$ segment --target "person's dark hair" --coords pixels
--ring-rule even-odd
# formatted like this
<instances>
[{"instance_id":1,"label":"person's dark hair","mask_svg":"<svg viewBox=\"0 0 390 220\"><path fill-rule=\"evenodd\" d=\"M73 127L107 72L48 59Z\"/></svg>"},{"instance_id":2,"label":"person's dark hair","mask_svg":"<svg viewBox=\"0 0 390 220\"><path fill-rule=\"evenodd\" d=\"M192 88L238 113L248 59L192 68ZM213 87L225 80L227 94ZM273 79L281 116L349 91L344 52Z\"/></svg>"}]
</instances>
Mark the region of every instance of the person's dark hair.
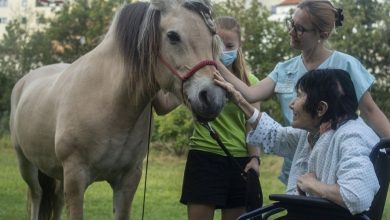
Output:
<instances>
[{"instance_id":1,"label":"person's dark hair","mask_svg":"<svg viewBox=\"0 0 390 220\"><path fill-rule=\"evenodd\" d=\"M307 95L307 98L303 108L313 117L317 114L319 104L322 100L327 103L328 109L321 119L320 123L327 122L331 122L332 129L337 129L338 124L348 120L357 118L358 101L356 95L353 83L348 72L340 69L318 69L316 70L312 70L308 72L301 78L298 81L295 88L297 90L299 89Z\"/></svg>"}]
</instances>

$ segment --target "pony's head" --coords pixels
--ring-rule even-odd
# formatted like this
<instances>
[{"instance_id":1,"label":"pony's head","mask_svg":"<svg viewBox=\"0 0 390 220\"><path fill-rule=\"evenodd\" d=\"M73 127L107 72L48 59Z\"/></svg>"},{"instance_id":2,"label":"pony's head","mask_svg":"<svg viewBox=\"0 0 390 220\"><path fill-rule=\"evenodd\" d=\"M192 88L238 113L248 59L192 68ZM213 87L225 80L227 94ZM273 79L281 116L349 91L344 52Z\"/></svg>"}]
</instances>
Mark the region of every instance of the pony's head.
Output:
<instances>
[{"instance_id":1,"label":"pony's head","mask_svg":"<svg viewBox=\"0 0 390 220\"><path fill-rule=\"evenodd\" d=\"M136 91L140 92L149 91L151 96L155 90L161 88L173 92L187 104L198 119L205 120L213 120L223 108L225 101L225 91L213 83L213 72L217 70L213 62L219 55L220 41L215 32L214 22L211 17L210 2L201 0L153 0L149 3L137 3L124 7L120 13L117 28L117 36L120 43L120 47L124 54L130 74L130 88L143 88Z\"/></svg>"}]
</instances>

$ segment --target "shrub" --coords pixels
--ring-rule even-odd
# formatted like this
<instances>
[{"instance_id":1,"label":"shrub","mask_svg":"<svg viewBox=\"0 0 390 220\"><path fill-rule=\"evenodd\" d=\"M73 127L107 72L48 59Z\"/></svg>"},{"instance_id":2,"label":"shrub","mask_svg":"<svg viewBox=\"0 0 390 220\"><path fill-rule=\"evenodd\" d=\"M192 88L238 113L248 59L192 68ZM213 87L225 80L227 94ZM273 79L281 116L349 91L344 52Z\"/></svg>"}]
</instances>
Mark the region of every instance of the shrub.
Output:
<instances>
[{"instance_id":1,"label":"shrub","mask_svg":"<svg viewBox=\"0 0 390 220\"><path fill-rule=\"evenodd\" d=\"M162 116L155 116L155 122L154 133L152 136L152 143L155 148L159 150L166 151L175 155L180 156L186 153L188 149L187 147L189 144L189 139L192 134L193 130L193 120L192 116L190 112L185 106L180 106L170 113L166 115Z\"/></svg>"}]
</instances>

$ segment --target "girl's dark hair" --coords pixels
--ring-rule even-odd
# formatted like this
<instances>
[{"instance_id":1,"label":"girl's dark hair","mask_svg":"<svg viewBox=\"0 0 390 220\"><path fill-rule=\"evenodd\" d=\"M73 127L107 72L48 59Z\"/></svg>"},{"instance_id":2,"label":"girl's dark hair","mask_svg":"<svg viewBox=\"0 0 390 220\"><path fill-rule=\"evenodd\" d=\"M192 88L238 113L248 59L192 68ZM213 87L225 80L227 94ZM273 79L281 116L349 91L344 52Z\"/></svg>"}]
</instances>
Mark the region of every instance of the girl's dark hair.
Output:
<instances>
[{"instance_id":1,"label":"girl's dark hair","mask_svg":"<svg viewBox=\"0 0 390 220\"><path fill-rule=\"evenodd\" d=\"M300 90L307 94L307 98L303 108L314 117L317 113L320 101L323 101L327 103L328 109L321 119L321 123L326 122L331 122L332 129L337 129L338 124L348 120L357 118L358 101L356 95L353 83L348 72L340 69L319 69L315 70L312 70L308 72L301 78L298 81L295 88Z\"/></svg>"}]
</instances>

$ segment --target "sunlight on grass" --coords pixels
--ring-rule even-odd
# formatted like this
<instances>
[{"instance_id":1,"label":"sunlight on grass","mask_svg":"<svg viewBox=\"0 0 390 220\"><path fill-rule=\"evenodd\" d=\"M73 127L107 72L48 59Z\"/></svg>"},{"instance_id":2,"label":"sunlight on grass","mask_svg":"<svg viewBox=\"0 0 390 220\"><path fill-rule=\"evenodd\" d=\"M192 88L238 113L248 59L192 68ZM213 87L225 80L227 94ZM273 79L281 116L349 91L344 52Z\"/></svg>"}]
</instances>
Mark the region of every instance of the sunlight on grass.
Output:
<instances>
[{"instance_id":1,"label":"sunlight on grass","mask_svg":"<svg viewBox=\"0 0 390 220\"><path fill-rule=\"evenodd\" d=\"M187 219L186 206L179 203L181 192L181 187L185 163L185 158L181 158L160 154L154 151L149 158L149 163L145 207L144 220L151 220L159 219L168 220L176 220ZM20 176L14 151L9 146L5 147L0 141L0 165L1 169L0 176L0 219L27 219L26 208L26 196L27 188ZM112 208L112 192L110 186L105 182L98 182L91 185L87 190L85 196L84 213L85 219L102 220L113 219ZM282 159L274 156L262 155L261 181L264 197L264 204L269 204L268 195L275 193L283 193L284 187L277 178L282 161ZM141 219L142 215L142 211L144 187L144 178L142 178L137 191L133 202L131 215L132 219ZM390 191L387 197L388 201L386 205L383 219L390 219ZM220 219L220 212L216 212L215 219ZM65 211L62 219L66 219ZM9 143L6 139L4 143Z\"/></svg>"}]
</instances>

